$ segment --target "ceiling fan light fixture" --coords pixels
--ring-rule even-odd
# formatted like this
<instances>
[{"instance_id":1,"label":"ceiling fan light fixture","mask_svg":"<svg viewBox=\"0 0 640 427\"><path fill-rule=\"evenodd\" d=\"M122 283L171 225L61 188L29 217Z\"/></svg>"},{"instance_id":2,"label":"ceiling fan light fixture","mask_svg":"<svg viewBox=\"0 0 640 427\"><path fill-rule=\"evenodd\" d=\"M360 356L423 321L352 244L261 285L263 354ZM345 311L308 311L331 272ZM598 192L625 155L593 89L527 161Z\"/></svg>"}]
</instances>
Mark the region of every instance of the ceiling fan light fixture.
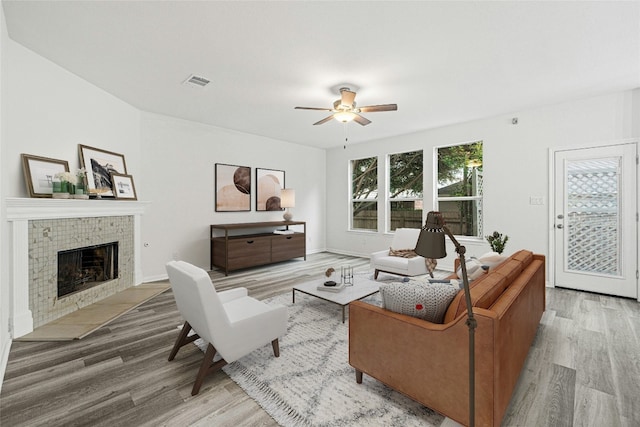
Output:
<instances>
[{"instance_id":1,"label":"ceiling fan light fixture","mask_svg":"<svg viewBox=\"0 0 640 427\"><path fill-rule=\"evenodd\" d=\"M347 123L353 121L356 116L356 114L352 112L348 111L339 111L335 113L334 113L333 117L338 121L343 123Z\"/></svg>"}]
</instances>

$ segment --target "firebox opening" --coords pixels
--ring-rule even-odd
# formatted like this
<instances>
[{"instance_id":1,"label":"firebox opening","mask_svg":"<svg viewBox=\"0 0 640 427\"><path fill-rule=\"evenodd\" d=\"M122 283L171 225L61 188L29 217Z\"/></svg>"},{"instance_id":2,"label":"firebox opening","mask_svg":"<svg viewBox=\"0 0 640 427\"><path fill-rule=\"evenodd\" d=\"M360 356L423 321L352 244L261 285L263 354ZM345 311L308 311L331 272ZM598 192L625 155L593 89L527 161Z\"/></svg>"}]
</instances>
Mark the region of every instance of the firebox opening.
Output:
<instances>
[{"instance_id":1,"label":"firebox opening","mask_svg":"<svg viewBox=\"0 0 640 427\"><path fill-rule=\"evenodd\" d=\"M118 242L110 243L63 251L58 252L58 290L57 294L59 298L74 293L86 290L107 281L118 278Z\"/></svg>"}]
</instances>

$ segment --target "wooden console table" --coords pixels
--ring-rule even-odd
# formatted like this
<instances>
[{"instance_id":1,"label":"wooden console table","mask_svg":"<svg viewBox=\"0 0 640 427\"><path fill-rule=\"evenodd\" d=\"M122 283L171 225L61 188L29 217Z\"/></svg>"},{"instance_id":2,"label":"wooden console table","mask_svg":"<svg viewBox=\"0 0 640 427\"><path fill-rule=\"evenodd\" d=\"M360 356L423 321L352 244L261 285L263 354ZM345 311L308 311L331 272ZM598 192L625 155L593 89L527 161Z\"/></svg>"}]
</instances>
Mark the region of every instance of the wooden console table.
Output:
<instances>
[{"instance_id":1,"label":"wooden console table","mask_svg":"<svg viewBox=\"0 0 640 427\"><path fill-rule=\"evenodd\" d=\"M225 271L225 275L234 270L279 262L299 257L306 259L306 222L298 221L273 221L269 222L238 223L210 225L210 236L211 244L210 248L211 270L217 267ZM289 231L289 226L300 226L304 228L302 232L295 231L290 234L277 234L263 230L247 234L230 235L229 231L248 231L260 229L278 229L285 228ZM224 236L213 236L216 230L224 230Z\"/></svg>"}]
</instances>

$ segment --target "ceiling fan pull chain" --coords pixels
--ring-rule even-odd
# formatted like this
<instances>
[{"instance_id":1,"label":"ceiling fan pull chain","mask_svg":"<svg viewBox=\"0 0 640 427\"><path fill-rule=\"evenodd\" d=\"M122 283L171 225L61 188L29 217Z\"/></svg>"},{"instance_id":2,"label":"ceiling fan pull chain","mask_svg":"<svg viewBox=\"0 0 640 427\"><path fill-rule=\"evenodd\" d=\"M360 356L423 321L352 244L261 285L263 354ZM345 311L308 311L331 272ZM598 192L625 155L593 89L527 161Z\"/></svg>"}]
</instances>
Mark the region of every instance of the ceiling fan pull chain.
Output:
<instances>
[{"instance_id":1,"label":"ceiling fan pull chain","mask_svg":"<svg viewBox=\"0 0 640 427\"><path fill-rule=\"evenodd\" d=\"M347 127L348 123L346 122L344 123L343 124L344 133L345 139L345 144L343 145L343 149L346 149L346 145L348 142L348 131Z\"/></svg>"}]
</instances>

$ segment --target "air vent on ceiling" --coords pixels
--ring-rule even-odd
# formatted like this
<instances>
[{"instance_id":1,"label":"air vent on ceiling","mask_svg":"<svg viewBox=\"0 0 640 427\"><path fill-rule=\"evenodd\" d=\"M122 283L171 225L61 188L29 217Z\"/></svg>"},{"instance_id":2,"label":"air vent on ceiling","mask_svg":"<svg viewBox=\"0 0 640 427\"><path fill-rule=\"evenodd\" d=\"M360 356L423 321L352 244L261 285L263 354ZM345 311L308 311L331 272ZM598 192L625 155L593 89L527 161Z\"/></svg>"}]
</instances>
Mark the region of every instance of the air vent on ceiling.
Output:
<instances>
[{"instance_id":1,"label":"air vent on ceiling","mask_svg":"<svg viewBox=\"0 0 640 427\"><path fill-rule=\"evenodd\" d=\"M199 87L204 87L210 83L210 80L207 79L203 77L198 76L191 74L188 79L183 82L183 84L187 85L191 85Z\"/></svg>"}]
</instances>

